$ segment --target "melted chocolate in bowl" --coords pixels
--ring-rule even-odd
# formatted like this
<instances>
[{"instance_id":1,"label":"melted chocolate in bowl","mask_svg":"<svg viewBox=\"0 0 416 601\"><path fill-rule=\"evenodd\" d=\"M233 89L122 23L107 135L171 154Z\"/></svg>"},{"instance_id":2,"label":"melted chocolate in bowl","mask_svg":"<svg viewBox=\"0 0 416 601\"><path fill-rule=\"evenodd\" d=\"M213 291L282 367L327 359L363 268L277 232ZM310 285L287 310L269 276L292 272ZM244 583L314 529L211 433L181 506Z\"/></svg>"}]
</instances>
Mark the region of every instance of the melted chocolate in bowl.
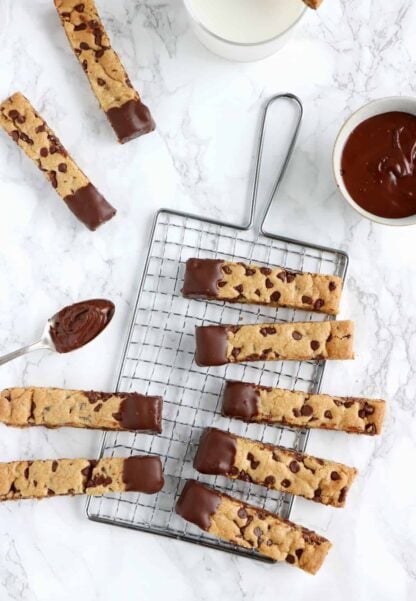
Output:
<instances>
[{"instance_id":1,"label":"melted chocolate in bowl","mask_svg":"<svg viewBox=\"0 0 416 601\"><path fill-rule=\"evenodd\" d=\"M103 299L94 299L77 303L64 308L54 316L50 329L50 333L56 349L60 353L70 352L83 346L92 340L101 333L111 320L114 314L115 308L114 304L110 301Z\"/></svg>"},{"instance_id":2,"label":"melted chocolate in bowl","mask_svg":"<svg viewBox=\"0 0 416 601\"><path fill-rule=\"evenodd\" d=\"M394 111L377 115L362 122L353 130L346 142L341 156L341 174L347 190L355 202L368 212L378 216L391 219L408 217L416 214L416 116L405 112Z\"/></svg>"}]
</instances>

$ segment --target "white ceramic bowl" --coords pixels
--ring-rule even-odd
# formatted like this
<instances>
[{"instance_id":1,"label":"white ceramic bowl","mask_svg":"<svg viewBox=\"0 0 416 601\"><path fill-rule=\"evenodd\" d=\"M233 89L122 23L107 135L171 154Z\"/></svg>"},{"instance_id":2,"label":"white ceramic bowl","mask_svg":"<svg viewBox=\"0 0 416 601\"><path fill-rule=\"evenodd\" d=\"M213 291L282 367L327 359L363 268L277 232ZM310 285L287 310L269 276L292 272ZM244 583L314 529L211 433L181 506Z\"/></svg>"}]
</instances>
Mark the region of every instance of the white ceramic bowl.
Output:
<instances>
[{"instance_id":1,"label":"white ceramic bowl","mask_svg":"<svg viewBox=\"0 0 416 601\"><path fill-rule=\"evenodd\" d=\"M371 102L363 106L351 115L342 127L336 139L333 154L333 167L335 179L338 187L345 200L359 213L363 216L377 223L385 225L402 226L416 224L416 214L402 218L386 218L375 215L367 211L355 202L347 190L341 174L341 160L343 149L348 138L354 129L362 122L371 117L388 112L394 111L405 112L416 116L416 98L408 97L386 97Z\"/></svg>"},{"instance_id":2,"label":"white ceramic bowl","mask_svg":"<svg viewBox=\"0 0 416 601\"><path fill-rule=\"evenodd\" d=\"M309 9L306 5L300 15L291 24L286 30L268 40L252 43L240 43L229 40L218 35L211 31L200 22L194 13L190 0L183 0L193 31L203 45L215 54L232 61L243 62L250 62L264 59L278 52L291 38L296 27L302 20Z\"/></svg>"}]
</instances>

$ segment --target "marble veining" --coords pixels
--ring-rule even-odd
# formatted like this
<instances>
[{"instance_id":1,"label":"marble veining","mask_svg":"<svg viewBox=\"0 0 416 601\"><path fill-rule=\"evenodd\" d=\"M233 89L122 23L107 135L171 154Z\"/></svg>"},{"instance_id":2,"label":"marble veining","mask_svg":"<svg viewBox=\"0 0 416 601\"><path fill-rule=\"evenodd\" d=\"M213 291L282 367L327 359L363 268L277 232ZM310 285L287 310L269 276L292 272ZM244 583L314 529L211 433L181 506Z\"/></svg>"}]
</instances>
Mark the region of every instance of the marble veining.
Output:
<instances>
[{"instance_id":1,"label":"marble veining","mask_svg":"<svg viewBox=\"0 0 416 601\"><path fill-rule=\"evenodd\" d=\"M69 47L50 0L2 0L0 11L0 42L2 50L0 98L20 89L38 107L85 171L118 210L118 216L93 235L76 222L42 176L3 133L0 137L0 191L2 200L0 270L0 352L5 352L36 339L45 319L65 304L89 297L109 297L118 305L114 321L101 337L86 348L66 356L36 353L0 368L0 386L43 385L106 389L113 385L122 342L142 268L152 216L162 205L233 221L243 220L247 207L259 111L268 97L277 92L292 91L303 99L305 114L298 145L277 201L269 217L269 230L347 250L351 262L340 315L357 321L357 360L328 366L323 387L327 392L386 397L390 405L383 437L367 439L327 432L312 432L308 451L358 466L361 474L350 494L346 509L336 510L297 500L291 518L327 536L335 544L321 572L313 578L286 565L270 566L176 541L87 522L82 498L0 505L0 599L29 601L70 600L157 599L188 600L285 598L292 600L330 598L335 601L410 601L416 597L416 407L415 228L384 228L363 220L339 198L330 168L333 140L344 119L365 101L385 95L415 94L416 4L411 0L325 0L319 12L310 12L291 43L276 56L256 64L231 64L207 52L190 32L181 0L98 0L98 4L113 43L159 124L156 133L119 147ZM78 431L15 430L0 427L0 460L96 454L101 433ZM263 179L269 186L277 167L267 160ZM275 149L282 146L281 132L277 125Z\"/></svg>"}]
</instances>

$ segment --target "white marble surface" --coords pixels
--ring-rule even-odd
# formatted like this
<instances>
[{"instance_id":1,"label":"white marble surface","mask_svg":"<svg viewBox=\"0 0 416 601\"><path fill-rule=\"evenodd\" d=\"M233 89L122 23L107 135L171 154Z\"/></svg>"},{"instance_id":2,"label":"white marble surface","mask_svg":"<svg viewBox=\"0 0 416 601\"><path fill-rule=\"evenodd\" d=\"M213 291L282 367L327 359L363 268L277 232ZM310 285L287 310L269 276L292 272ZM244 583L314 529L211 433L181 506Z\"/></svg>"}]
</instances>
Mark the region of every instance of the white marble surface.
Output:
<instances>
[{"instance_id":1,"label":"white marble surface","mask_svg":"<svg viewBox=\"0 0 416 601\"><path fill-rule=\"evenodd\" d=\"M107 389L112 383L133 296L139 278L153 212L162 205L241 220L246 204L255 130L261 105L273 92L295 91L305 103L305 118L298 146L271 225L274 231L347 249L351 260L341 316L357 320L357 361L328 367L323 387L329 392L386 396L389 402L386 428L382 438L364 439L314 431L308 450L359 466L361 474L343 511L296 501L292 518L326 535L335 545L320 573L313 578L287 565L268 566L184 543L87 522L82 498L3 504L0 508L0 600L154 600L269 599L354 601L409 601L416 598L416 408L415 229L387 229L362 220L337 195L331 173L330 155L335 135L344 118L363 102L383 95L415 94L416 6L412 0L326 0L318 13L311 12L291 43L276 57L251 65L227 63L204 50L190 33L180 0L99 0L99 5L116 48L158 121L158 132L122 147L118 146L68 46L50 0L2 0L0 8L1 98L20 88L42 112L84 168L118 210L118 217L93 235L76 222L38 172L4 134L0 141L0 299L0 353L36 339L44 320L63 304L85 297L107 296L118 304L114 322L97 342L69 356L37 353L0 368L0 387L31 384ZM101 434L81 431L13 430L0 427L0 460L96 454Z\"/></svg>"}]
</instances>

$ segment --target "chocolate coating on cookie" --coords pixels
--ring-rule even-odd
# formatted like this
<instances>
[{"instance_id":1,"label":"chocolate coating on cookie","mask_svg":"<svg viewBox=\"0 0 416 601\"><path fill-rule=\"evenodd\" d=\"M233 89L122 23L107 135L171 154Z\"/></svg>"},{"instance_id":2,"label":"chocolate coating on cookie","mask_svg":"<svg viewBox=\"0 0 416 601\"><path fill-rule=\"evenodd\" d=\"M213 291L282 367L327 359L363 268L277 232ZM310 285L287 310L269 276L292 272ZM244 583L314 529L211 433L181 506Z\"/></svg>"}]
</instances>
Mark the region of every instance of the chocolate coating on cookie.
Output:
<instances>
[{"instance_id":1,"label":"chocolate coating on cookie","mask_svg":"<svg viewBox=\"0 0 416 601\"><path fill-rule=\"evenodd\" d=\"M222 413L224 416L233 417L245 420L249 420L258 415L258 403L260 396L259 392L254 384L232 381L227 381L224 392L222 408Z\"/></svg>"},{"instance_id":2,"label":"chocolate coating on cookie","mask_svg":"<svg viewBox=\"0 0 416 601\"><path fill-rule=\"evenodd\" d=\"M198 526L203 530L207 531L211 524L211 517L217 510L221 501L221 495L213 490L206 487L194 480L187 482L176 504L176 513L188 521Z\"/></svg>"},{"instance_id":3,"label":"chocolate coating on cookie","mask_svg":"<svg viewBox=\"0 0 416 601\"><path fill-rule=\"evenodd\" d=\"M203 433L200 439L198 450L193 463L195 469L202 473L220 475L227 475L231 473L235 460L237 448L235 436L227 432L213 428L207 428Z\"/></svg>"}]
</instances>

